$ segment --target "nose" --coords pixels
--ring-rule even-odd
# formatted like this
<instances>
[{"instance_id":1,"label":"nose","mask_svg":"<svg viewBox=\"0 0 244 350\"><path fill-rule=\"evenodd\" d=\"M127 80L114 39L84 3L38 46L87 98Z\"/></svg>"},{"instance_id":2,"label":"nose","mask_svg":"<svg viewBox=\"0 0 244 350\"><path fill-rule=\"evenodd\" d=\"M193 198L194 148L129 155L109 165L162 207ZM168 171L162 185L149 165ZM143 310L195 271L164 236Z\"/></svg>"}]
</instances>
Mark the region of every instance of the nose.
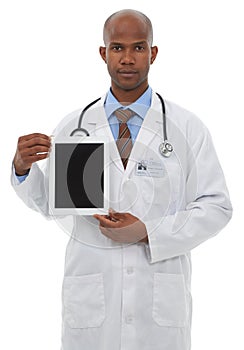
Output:
<instances>
[{"instance_id":1,"label":"nose","mask_svg":"<svg viewBox=\"0 0 244 350\"><path fill-rule=\"evenodd\" d=\"M128 49L129 50L124 50L121 57L120 63L122 64L126 64L128 65L133 64L135 63L135 59L133 53Z\"/></svg>"}]
</instances>

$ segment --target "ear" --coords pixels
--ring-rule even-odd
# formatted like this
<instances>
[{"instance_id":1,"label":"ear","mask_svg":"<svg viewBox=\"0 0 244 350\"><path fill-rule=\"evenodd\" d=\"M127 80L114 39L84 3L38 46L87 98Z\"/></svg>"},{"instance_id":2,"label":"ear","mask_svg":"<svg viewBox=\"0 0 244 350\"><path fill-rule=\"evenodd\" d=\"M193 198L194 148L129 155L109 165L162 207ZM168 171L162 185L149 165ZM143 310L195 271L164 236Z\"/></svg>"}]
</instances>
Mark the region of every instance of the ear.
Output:
<instances>
[{"instance_id":1,"label":"ear","mask_svg":"<svg viewBox=\"0 0 244 350\"><path fill-rule=\"evenodd\" d=\"M101 56L105 63L107 63L106 60L106 47L104 47L100 46L99 49L100 56Z\"/></svg>"},{"instance_id":2,"label":"ear","mask_svg":"<svg viewBox=\"0 0 244 350\"><path fill-rule=\"evenodd\" d=\"M150 62L152 65L157 56L158 51L158 47L157 46L153 46L152 48L151 46L151 60Z\"/></svg>"}]
</instances>

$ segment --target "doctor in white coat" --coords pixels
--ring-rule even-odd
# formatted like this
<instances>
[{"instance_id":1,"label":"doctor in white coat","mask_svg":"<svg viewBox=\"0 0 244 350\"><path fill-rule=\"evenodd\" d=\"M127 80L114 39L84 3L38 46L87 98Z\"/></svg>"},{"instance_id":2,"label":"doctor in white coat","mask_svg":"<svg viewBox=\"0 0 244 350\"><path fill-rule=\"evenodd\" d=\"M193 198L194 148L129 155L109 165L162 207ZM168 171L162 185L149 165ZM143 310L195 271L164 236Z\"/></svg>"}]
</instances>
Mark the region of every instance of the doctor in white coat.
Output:
<instances>
[{"instance_id":1,"label":"doctor in white coat","mask_svg":"<svg viewBox=\"0 0 244 350\"><path fill-rule=\"evenodd\" d=\"M148 72L157 55L158 49L152 45L152 28L150 20L142 13L132 10L123 10L114 14L104 23L104 47L100 47L100 53L107 66L111 79L111 90L86 112L82 125L92 135L105 135L109 141L110 193L111 212L106 215L74 216L71 235L67 248L63 289L63 307L62 350L189 350L191 325L191 250L220 231L231 218L232 210L223 174L214 149L208 130L196 116L169 101L165 101L168 137L175 148L170 158L164 158L158 150L163 138L163 124L161 102L148 85ZM31 134L20 137L13 163L12 184L16 192L29 207L49 217L47 194L48 166L43 170L36 164L38 160L47 158L51 142L49 136L42 134ZM124 109L129 108L137 113L127 122L133 145L126 167L124 167L115 140L118 136L119 124L114 112L117 107ZM68 136L77 125L80 110L65 118L56 129L54 137Z\"/></svg>"}]
</instances>

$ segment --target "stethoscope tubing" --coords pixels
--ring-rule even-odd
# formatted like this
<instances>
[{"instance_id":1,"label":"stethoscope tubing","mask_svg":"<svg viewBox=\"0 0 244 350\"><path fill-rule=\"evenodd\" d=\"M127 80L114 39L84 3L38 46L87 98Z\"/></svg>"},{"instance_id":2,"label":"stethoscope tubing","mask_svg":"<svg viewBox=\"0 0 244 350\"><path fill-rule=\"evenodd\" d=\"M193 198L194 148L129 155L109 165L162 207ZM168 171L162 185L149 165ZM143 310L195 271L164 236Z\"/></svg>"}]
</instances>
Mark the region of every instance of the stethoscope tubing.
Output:
<instances>
[{"instance_id":1,"label":"stethoscope tubing","mask_svg":"<svg viewBox=\"0 0 244 350\"><path fill-rule=\"evenodd\" d=\"M159 93L156 93L161 103L162 108L163 126L163 142L161 143L159 147L159 151L163 156L168 157L170 156L173 150L173 147L169 142L167 138L166 114L166 110L164 101L162 97ZM83 118L86 111L90 108L100 100L101 100L101 97L100 97L90 103L84 108L80 114L78 124L78 128L74 129L71 133L70 136L74 136L76 132L83 132L86 136L90 136L88 131L84 128L81 127Z\"/></svg>"}]
</instances>

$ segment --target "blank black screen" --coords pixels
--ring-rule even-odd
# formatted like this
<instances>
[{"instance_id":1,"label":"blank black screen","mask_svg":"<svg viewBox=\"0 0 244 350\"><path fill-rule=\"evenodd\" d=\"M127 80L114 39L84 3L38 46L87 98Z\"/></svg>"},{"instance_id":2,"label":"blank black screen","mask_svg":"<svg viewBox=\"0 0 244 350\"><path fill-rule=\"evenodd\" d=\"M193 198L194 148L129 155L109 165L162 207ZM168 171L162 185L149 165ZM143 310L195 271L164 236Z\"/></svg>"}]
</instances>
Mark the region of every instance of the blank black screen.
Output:
<instances>
[{"instance_id":1,"label":"blank black screen","mask_svg":"<svg viewBox=\"0 0 244 350\"><path fill-rule=\"evenodd\" d=\"M82 143L78 144L70 143L55 143L55 208L104 208L104 176L103 172L104 168L104 145L101 143Z\"/></svg>"}]
</instances>

